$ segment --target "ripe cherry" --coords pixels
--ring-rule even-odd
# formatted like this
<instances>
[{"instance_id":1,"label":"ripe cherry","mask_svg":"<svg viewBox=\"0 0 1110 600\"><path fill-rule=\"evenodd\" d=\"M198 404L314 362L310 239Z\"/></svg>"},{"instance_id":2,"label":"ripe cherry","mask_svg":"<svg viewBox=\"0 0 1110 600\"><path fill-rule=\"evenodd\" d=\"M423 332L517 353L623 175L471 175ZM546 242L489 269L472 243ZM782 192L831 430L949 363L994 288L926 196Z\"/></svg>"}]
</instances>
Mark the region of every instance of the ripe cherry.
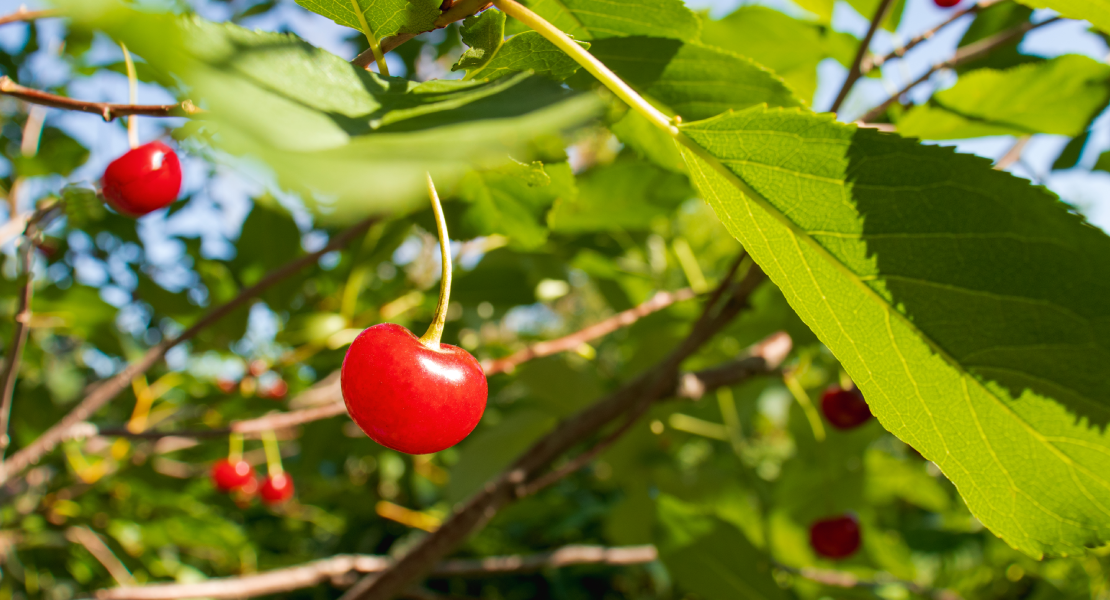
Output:
<instances>
[{"instance_id":1,"label":"ripe cherry","mask_svg":"<svg viewBox=\"0 0 1110 600\"><path fill-rule=\"evenodd\" d=\"M373 440L386 447L410 454L424 454L437 452L457 444L475 428L483 415L488 393L486 378L480 364L466 350L440 343L448 307L451 279L451 257L443 212L429 175L428 184L439 232L443 268L439 301L434 321L421 339L397 324L381 324L368 328L358 335L349 348L341 369L341 387L348 412L356 424Z\"/></svg>"},{"instance_id":2,"label":"ripe cherry","mask_svg":"<svg viewBox=\"0 0 1110 600\"><path fill-rule=\"evenodd\" d=\"M216 462L211 469L211 478L218 490L226 492L242 488L254 480L254 471L252 466L244 460L233 462L227 459L223 459Z\"/></svg>"},{"instance_id":3,"label":"ripe cherry","mask_svg":"<svg viewBox=\"0 0 1110 600\"><path fill-rule=\"evenodd\" d=\"M141 216L169 205L176 200L181 186L182 175L179 161L174 151L163 143L156 141L136 147L111 163L105 171L102 181L102 193L115 210L130 216Z\"/></svg>"},{"instance_id":4,"label":"ripe cherry","mask_svg":"<svg viewBox=\"0 0 1110 600\"><path fill-rule=\"evenodd\" d=\"M872 417L869 407L858 388L844 389L837 387L833 387L824 392L821 403L823 413L828 421L835 427L839 429L850 429L861 425Z\"/></svg>"},{"instance_id":5,"label":"ripe cherry","mask_svg":"<svg viewBox=\"0 0 1110 600\"><path fill-rule=\"evenodd\" d=\"M935 6L942 8L950 8L955 6L959 4L961 0L934 0Z\"/></svg>"},{"instance_id":6,"label":"ripe cherry","mask_svg":"<svg viewBox=\"0 0 1110 600\"><path fill-rule=\"evenodd\" d=\"M279 400L285 397L288 392L288 386L285 380L279 378L267 387L259 391L259 397Z\"/></svg>"},{"instance_id":7,"label":"ripe cherry","mask_svg":"<svg viewBox=\"0 0 1110 600\"><path fill-rule=\"evenodd\" d=\"M270 505L274 505L282 503L290 499L294 493L294 486L292 478L285 472L274 475L267 476L259 491L263 503Z\"/></svg>"},{"instance_id":8,"label":"ripe cherry","mask_svg":"<svg viewBox=\"0 0 1110 600\"><path fill-rule=\"evenodd\" d=\"M841 516L817 521L810 526L810 540L811 546L817 554L830 559L841 559L849 556L858 550L861 540L861 534L858 521L855 517L846 514Z\"/></svg>"}]
</instances>

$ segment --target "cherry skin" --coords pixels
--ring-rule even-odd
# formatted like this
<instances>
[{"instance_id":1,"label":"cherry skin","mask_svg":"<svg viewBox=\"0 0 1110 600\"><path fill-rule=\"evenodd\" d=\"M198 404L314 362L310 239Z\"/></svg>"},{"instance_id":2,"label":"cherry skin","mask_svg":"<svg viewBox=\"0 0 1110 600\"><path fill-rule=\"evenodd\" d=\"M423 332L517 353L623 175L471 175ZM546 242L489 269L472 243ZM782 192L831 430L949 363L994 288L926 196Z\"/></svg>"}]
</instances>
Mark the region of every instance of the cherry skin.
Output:
<instances>
[{"instance_id":1,"label":"cherry skin","mask_svg":"<svg viewBox=\"0 0 1110 600\"><path fill-rule=\"evenodd\" d=\"M222 492L227 492L239 489L247 485L254 480L254 471L252 466L242 459L234 463L226 458L216 462L211 469L211 478L216 487Z\"/></svg>"},{"instance_id":2,"label":"cherry skin","mask_svg":"<svg viewBox=\"0 0 1110 600\"><path fill-rule=\"evenodd\" d=\"M833 386L824 392L821 403L822 410L827 420L835 427L839 429L850 429L860 426L872 417L869 407L863 397L862 393L856 388L847 390Z\"/></svg>"},{"instance_id":3,"label":"cherry skin","mask_svg":"<svg viewBox=\"0 0 1110 600\"><path fill-rule=\"evenodd\" d=\"M102 193L115 210L130 216L141 216L169 205L176 200L181 187L182 175L178 157L172 149L161 142L155 141L133 149L111 163L105 171L102 181Z\"/></svg>"},{"instance_id":4,"label":"cherry skin","mask_svg":"<svg viewBox=\"0 0 1110 600\"><path fill-rule=\"evenodd\" d=\"M823 557L833 559L844 559L858 550L861 540L861 534L858 521L852 515L843 515L836 517L817 521L810 526L810 544L817 554Z\"/></svg>"},{"instance_id":5,"label":"cherry skin","mask_svg":"<svg viewBox=\"0 0 1110 600\"><path fill-rule=\"evenodd\" d=\"M357 336L348 350L341 369L341 386L348 412L356 424L372 439L383 446L409 454L426 454L441 451L458 443L476 427L484 412L488 390L484 372L475 358L463 349L442 343L438 351L429 348L407 329L395 324L379 324L365 330Z\"/></svg>"},{"instance_id":6,"label":"cherry skin","mask_svg":"<svg viewBox=\"0 0 1110 600\"><path fill-rule=\"evenodd\" d=\"M268 476L262 484L259 491L263 503L270 505L280 504L288 500L293 496L294 490L294 486L292 478L286 473L276 475Z\"/></svg>"},{"instance_id":7,"label":"cherry skin","mask_svg":"<svg viewBox=\"0 0 1110 600\"><path fill-rule=\"evenodd\" d=\"M934 0L935 5L941 8L950 8L955 6L959 4L961 0Z\"/></svg>"}]
</instances>

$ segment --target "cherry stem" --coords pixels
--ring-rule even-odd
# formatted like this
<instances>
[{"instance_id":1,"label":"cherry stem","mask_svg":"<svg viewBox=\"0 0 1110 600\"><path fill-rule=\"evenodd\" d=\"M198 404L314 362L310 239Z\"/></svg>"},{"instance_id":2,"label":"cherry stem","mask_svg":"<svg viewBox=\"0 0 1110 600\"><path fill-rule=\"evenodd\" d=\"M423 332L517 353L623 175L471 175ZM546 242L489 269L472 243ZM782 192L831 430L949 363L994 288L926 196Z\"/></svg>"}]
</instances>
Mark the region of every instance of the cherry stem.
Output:
<instances>
[{"instance_id":1,"label":"cherry stem","mask_svg":"<svg viewBox=\"0 0 1110 600\"><path fill-rule=\"evenodd\" d=\"M243 438L242 434L236 433L232 433L229 437L229 453L228 458L230 463L235 464L242 460L243 450Z\"/></svg>"},{"instance_id":2,"label":"cherry stem","mask_svg":"<svg viewBox=\"0 0 1110 600\"><path fill-rule=\"evenodd\" d=\"M284 471L282 466L279 445L275 434L273 430L268 430L261 433L267 462L267 468L269 476L274 477L282 475Z\"/></svg>"},{"instance_id":3,"label":"cherry stem","mask_svg":"<svg viewBox=\"0 0 1110 600\"><path fill-rule=\"evenodd\" d=\"M125 61L129 86L129 105L137 105L137 78L135 66L132 58L125 44L121 41L119 44L122 50ZM133 150L139 146L139 141L137 123L136 117L133 115L127 116L128 138L130 146Z\"/></svg>"},{"instance_id":4,"label":"cherry stem","mask_svg":"<svg viewBox=\"0 0 1110 600\"><path fill-rule=\"evenodd\" d=\"M350 0L355 14L368 41L369 45L379 69L379 73L384 76L390 76L390 74L379 42L369 25L361 8L356 0Z\"/></svg>"},{"instance_id":5,"label":"cherry stem","mask_svg":"<svg viewBox=\"0 0 1110 600\"><path fill-rule=\"evenodd\" d=\"M437 226L441 253L442 273L439 299L434 318L427 331L420 339L421 343L433 350L439 350L444 327L447 316L452 277L452 261L448 232L442 206L434 185L430 172L427 174L428 190Z\"/></svg>"}]
</instances>

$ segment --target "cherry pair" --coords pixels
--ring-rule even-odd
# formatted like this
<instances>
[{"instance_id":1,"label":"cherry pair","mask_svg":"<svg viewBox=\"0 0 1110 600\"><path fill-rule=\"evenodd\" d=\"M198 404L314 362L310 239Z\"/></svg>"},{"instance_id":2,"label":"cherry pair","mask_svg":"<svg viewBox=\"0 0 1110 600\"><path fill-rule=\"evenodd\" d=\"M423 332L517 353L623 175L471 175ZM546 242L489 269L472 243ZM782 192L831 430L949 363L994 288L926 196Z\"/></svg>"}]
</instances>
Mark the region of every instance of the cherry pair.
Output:
<instances>
[{"instance_id":1,"label":"cherry pair","mask_svg":"<svg viewBox=\"0 0 1110 600\"><path fill-rule=\"evenodd\" d=\"M274 505L282 503L288 500L293 496L294 490L293 479L285 472L267 476L259 486L253 467L247 462L243 460L234 461L227 459L221 459L214 464L211 471L211 478L217 489L224 493L239 492L249 498L257 492L265 504Z\"/></svg>"}]
</instances>

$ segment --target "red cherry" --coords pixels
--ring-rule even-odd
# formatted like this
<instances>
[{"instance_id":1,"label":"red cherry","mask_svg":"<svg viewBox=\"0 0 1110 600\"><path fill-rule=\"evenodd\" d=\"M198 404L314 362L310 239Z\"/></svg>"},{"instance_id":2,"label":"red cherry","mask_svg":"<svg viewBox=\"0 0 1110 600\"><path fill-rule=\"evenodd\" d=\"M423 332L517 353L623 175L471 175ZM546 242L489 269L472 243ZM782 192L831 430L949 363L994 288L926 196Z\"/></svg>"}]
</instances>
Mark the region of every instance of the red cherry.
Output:
<instances>
[{"instance_id":1,"label":"red cherry","mask_svg":"<svg viewBox=\"0 0 1110 600\"><path fill-rule=\"evenodd\" d=\"M252 476L243 486L231 492L232 499L239 507L244 509L250 506L253 500L258 494L260 487L259 480Z\"/></svg>"},{"instance_id":2,"label":"red cherry","mask_svg":"<svg viewBox=\"0 0 1110 600\"><path fill-rule=\"evenodd\" d=\"M959 4L961 0L934 0L935 5L941 8L950 8L955 6Z\"/></svg>"},{"instance_id":3,"label":"red cherry","mask_svg":"<svg viewBox=\"0 0 1110 600\"><path fill-rule=\"evenodd\" d=\"M812 524L810 528L810 542L813 549L821 556L832 559L840 559L845 558L857 551L861 541L861 534L858 522L855 517L848 515L821 520Z\"/></svg>"},{"instance_id":4,"label":"red cherry","mask_svg":"<svg viewBox=\"0 0 1110 600\"><path fill-rule=\"evenodd\" d=\"M349 347L341 369L341 386L347 409L354 422L373 440L386 447L410 454L434 453L455 445L467 436L480 421L486 404L488 390L485 375L479 363L466 350L442 343L439 350L429 348L407 329L395 324L379 324L361 332Z\"/></svg>"},{"instance_id":5,"label":"red cherry","mask_svg":"<svg viewBox=\"0 0 1110 600\"><path fill-rule=\"evenodd\" d=\"M225 394L230 394L234 392L237 387L237 382L229 379L221 378L217 378L216 383L217 387Z\"/></svg>"},{"instance_id":6,"label":"red cherry","mask_svg":"<svg viewBox=\"0 0 1110 600\"><path fill-rule=\"evenodd\" d=\"M292 497L294 492L294 486L292 478L286 473L268 476L263 483L259 491L263 502L268 505L275 505L286 501Z\"/></svg>"},{"instance_id":7,"label":"red cherry","mask_svg":"<svg viewBox=\"0 0 1110 600\"><path fill-rule=\"evenodd\" d=\"M180 190L182 177L180 163L174 151L163 143L155 141L133 149L114 161L107 167L102 180L102 192L114 209L131 216L141 216L169 205L175 201Z\"/></svg>"},{"instance_id":8,"label":"red cherry","mask_svg":"<svg viewBox=\"0 0 1110 600\"><path fill-rule=\"evenodd\" d=\"M254 471L252 466L244 460L233 463L227 459L223 459L216 462L211 469L211 478L216 487L222 492L226 492L239 489L247 485L254 480Z\"/></svg>"},{"instance_id":9,"label":"red cherry","mask_svg":"<svg viewBox=\"0 0 1110 600\"><path fill-rule=\"evenodd\" d=\"M256 377L260 376L270 369L266 361L259 359L254 359L248 365L248 371L252 377Z\"/></svg>"},{"instance_id":10,"label":"red cherry","mask_svg":"<svg viewBox=\"0 0 1110 600\"><path fill-rule=\"evenodd\" d=\"M287 394L288 390L288 386L284 379L278 379L272 384L258 393L259 397L279 400Z\"/></svg>"},{"instance_id":11,"label":"red cherry","mask_svg":"<svg viewBox=\"0 0 1110 600\"><path fill-rule=\"evenodd\" d=\"M848 390L835 387L827 389L822 397L822 410L827 420L835 427L839 429L850 429L861 425L872 417L869 407L863 397L862 393L856 388Z\"/></svg>"}]
</instances>

